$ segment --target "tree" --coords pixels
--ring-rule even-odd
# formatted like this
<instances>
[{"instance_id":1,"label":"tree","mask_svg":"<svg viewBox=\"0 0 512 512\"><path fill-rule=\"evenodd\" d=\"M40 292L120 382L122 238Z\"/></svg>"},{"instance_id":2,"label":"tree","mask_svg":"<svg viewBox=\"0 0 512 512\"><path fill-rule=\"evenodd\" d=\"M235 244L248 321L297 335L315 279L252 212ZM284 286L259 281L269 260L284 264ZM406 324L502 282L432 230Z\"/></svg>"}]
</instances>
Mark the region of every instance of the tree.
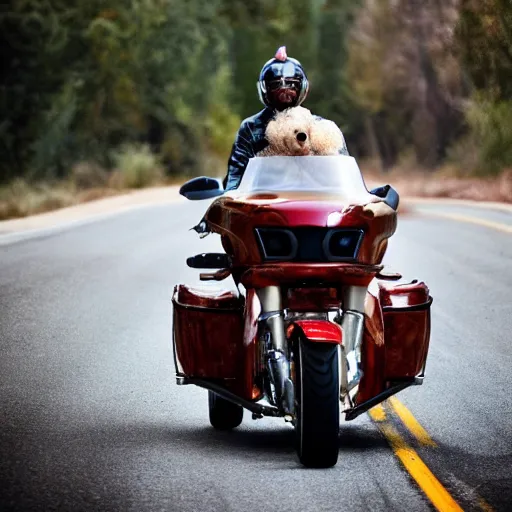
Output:
<instances>
[{"instance_id":1,"label":"tree","mask_svg":"<svg viewBox=\"0 0 512 512\"><path fill-rule=\"evenodd\" d=\"M463 64L475 88L481 91L485 91L497 100L512 100L512 82L510 78L512 74L512 3L508 0L462 0L460 19L456 32Z\"/></svg>"},{"instance_id":2,"label":"tree","mask_svg":"<svg viewBox=\"0 0 512 512\"><path fill-rule=\"evenodd\" d=\"M65 175L74 161L93 159L108 167L113 149L125 142L149 142L164 155L171 172L197 170L210 138L212 118L231 129L236 122L229 106L230 88L227 46L230 28L217 17L221 0L113 0L106 9L103 1L75 2L31 0L14 0L0 16L4 69L0 81L2 100L0 104L3 122L0 126L4 154L0 178L8 179L27 170L36 178L49 178ZM219 149L219 135L217 130L213 146Z\"/></svg>"},{"instance_id":3,"label":"tree","mask_svg":"<svg viewBox=\"0 0 512 512\"><path fill-rule=\"evenodd\" d=\"M385 167L392 165L400 149L412 142L419 164L433 168L444 158L447 149L460 130L460 116L458 112L461 89L460 71L454 49L453 30L457 21L457 0L441 2L434 0L419 2L412 0L366 0L357 17L350 45L349 72L358 102L370 116L372 130L378 142L379 151Z\"/></svg>"},{"instance_id":4,"label":"tree","mask_svg":"<svg viewBox=\"0 0 512 512\"><path fill-rule=\"evenodd\" d=\"M473 173L498 173L504 168L512 166L512 83L510 79L512 75L512 3L508 0L484 0L480 1L462 0L460 20L456 32L461 58L468 81L472 89L472 95L465 110L467 122L470 128L466 144L477 148L478 160L473 166Z\"/></svg>"}]
</instances>

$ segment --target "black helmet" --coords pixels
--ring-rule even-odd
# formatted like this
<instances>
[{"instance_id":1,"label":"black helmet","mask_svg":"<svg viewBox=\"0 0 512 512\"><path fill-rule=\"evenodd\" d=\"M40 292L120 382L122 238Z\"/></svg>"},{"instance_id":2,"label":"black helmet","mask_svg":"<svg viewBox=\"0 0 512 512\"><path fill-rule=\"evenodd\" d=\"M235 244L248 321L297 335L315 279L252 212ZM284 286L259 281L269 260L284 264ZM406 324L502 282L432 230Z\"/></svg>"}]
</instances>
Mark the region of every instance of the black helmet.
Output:
<instances>
[{"instance_id":1,"label":"black helmet","mask_svg":"<svg viewBox=\"0 0 512 512\"><path fill-rule=\"evenodd\" d=\"M286 53L286 47L283 46L278 49L274 58L265 63L260 73L259 80L257 86L260 99L265 106L278 109L300 106L308 94L309 84L305 71L298 60L288 57ZM284 104L280 104L271 94L273 89L295 89L296 95L292 103Z\"/></svg>"}]
</instances>

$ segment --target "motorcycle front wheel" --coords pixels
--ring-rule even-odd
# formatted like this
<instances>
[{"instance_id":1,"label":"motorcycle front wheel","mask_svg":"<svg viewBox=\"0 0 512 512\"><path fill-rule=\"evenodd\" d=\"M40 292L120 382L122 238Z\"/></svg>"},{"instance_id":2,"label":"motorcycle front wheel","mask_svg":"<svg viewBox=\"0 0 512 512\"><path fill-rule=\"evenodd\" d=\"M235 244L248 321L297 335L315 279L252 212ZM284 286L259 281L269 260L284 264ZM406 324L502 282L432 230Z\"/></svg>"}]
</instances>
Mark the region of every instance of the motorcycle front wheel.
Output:
<instances>
[{"instance_id":1,"label":"motorcycle front wheel","mask_svg":"<svg viewBox=\"0 0 512 512\"><path fill-rule=\"evenodd\" d=\"M296 421L295 425L297 452L300 462L307 467L318 468L326 468L334 466L337 462L339 449L340 399L338 370L338 348L337 344L312 342L299 337L294 345L295 383L296 391Z\"/></svg>"},{"instance_id":2,"label":"motorcycle front wheel","mask_svg":"<svg viewBox=\"0 0 512 512\"><path fill-rule=\"evenodd\" d=\"M215 428L219 430L230 430L237 427L241 424L243 417L243 407L226 400L210 390L208 392L209 414L210 423Z\"/></svg>"}]
</instances>

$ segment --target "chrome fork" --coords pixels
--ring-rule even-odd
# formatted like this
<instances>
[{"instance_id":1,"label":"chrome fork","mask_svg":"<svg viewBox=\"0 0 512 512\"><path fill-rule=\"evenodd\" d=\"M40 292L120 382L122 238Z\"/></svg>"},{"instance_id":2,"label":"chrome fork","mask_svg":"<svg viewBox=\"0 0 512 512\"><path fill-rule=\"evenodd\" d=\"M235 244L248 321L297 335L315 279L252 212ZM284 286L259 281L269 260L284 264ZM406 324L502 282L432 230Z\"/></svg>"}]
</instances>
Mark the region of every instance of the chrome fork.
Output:
<instances>
[{"instance_id":1,"label":"chrome fork","mask_svg":"<svg viewBox=\"0 0 512 512\"><path fill-rule=\"evenodd\" d=\"M294 417L295 411L295 403L294 388L290 373L290 363L287 356L287 343L285 334L283 306L280 286L270 286L257 290L262 312L259 318L260 325L270 334L271 349L266 350L267 366L271 381L274 386L277 404L286 415ZM340 368L340 395L342 399L349 396L350 392L356 390L363 374L361 367L361 351L364 328L364 307L367 287L355 286L347 286L343 291L343 315L338 319L343 331L343 343L341 347Z\"/></svg>"},{"instance_id":2,"label":"chrome fork","mask_svg":"<svg viewBox=\"0 0 512 512\"><path fill-rule=\"evenodd\" d=\"M341 380L340 387L341 398L347 397L350 391L354 390L359 383L362 376L361 361L361 350L363 338L364 326L364 307L367 287L355 286L348 286L343 291L343 312L340 323L343 331L343 343L341 348L340 375Z\"/></svg>"},{"instance_id":3,"label":"chrome fork","mask_svg":"<svg viewBox=\"0 0 512 512\"><path fill-rule=\"evenodd\" d=\"M260 325L270 333L271 346L270 350L266 350L267 366L271 381L274 386L277 404L286 416L294 417L295 409L294 388L293 383L290 377L290 364L287 355L287 343L285 334L284 319L284 315L282 303L281 290L279 286L269 286L257 290L257 295L260 301L262 313L259 318Z\"/></svg>"}]
</instances>

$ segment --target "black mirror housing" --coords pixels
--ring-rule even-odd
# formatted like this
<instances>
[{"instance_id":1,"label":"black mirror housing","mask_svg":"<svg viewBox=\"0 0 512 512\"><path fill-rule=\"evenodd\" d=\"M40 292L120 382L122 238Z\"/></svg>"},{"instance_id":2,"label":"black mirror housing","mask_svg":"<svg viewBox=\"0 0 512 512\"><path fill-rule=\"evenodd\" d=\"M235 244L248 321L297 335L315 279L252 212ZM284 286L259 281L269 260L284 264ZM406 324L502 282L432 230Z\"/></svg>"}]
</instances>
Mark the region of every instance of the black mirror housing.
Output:
<instances>
[{"instance_id":1,"label":"black mirror housing","mask_svg":"<svg viewBox=\"0 0 512 512\"><path fill-rule=\"evenodd\" d=\"M193 178L181 186L179 193L190 200L201 200L219 196L223 194L224 190L219 180L203 176L201 177Z\"/></svg>"},{"instance_id":2,"label":"black mirror housing","mask_svg":"<svg viewBox=\"0 0 512 512\"><path fill-rule=\"evenodd\" d=\"M399 195L397 191L390 185L386 185L375 188L370 191L370 194L376 195L378 197L382 198L386 204L396 211L398 207L399 203Z\"/></svg>"}]
</instances>

